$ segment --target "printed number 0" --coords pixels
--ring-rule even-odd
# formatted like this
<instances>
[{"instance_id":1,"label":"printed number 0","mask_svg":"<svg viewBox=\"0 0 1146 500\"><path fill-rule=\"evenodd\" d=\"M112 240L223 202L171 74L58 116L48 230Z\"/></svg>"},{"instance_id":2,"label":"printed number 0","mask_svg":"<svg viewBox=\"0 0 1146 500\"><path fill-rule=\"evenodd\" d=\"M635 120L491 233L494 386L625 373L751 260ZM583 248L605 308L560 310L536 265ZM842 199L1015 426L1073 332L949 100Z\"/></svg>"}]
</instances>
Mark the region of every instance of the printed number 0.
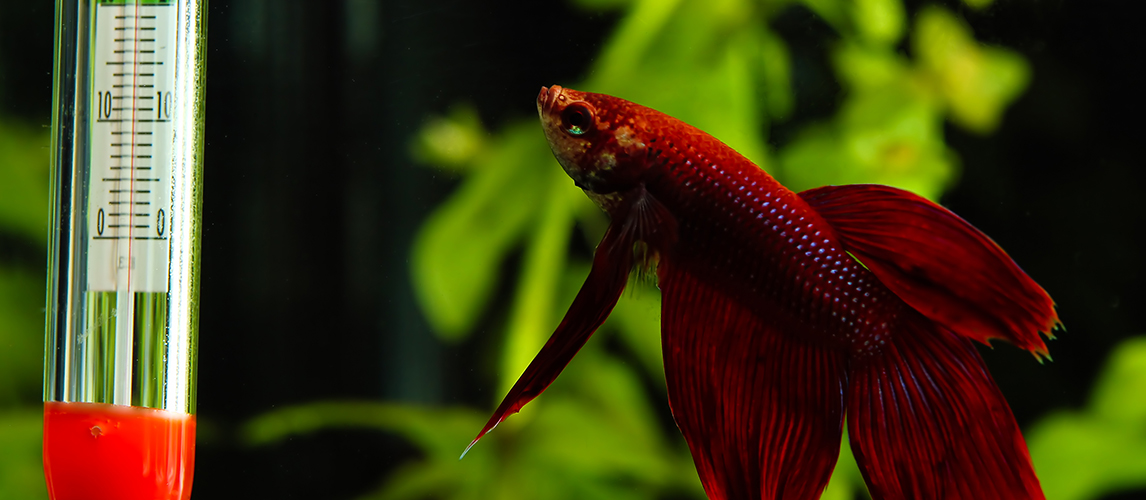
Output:
<instances>
[{"instance_id":1,"label":"printed number 0","mask_svg":"<svg viewBox=\"0 0 1146 500\"><path fill-rule=\"evenodd\" d=\"M164 236L165 228L165 213L163 209L158 210L156 224L157 234L160 238Z\"/></svg>"}]
</instances>

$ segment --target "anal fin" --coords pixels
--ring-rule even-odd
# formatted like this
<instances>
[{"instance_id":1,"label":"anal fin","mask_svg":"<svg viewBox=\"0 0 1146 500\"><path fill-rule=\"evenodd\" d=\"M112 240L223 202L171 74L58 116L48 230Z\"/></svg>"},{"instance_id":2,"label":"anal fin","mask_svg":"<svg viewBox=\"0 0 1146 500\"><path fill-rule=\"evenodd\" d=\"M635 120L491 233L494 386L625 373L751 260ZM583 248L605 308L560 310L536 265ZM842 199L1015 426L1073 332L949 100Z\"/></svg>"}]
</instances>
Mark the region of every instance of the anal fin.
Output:
<instances>
[{"instance_id":1,"label":"anal fin","mask_svg":"<svg viewBox=\"0 0 1146 500\"><path fill-rule=\"evenodd\" d=\"M707 494L712 500L775 499L801 500L820 497L839 454L843 418L846 360L844 351L825 348L800 339L799 332L784 331L776 319L729 296L725 288L701 278L702 272L690 271L667 258L658 267L662 292L662 343L669 400L673 415L688 444Z\"/></svg>"}]
</instances>

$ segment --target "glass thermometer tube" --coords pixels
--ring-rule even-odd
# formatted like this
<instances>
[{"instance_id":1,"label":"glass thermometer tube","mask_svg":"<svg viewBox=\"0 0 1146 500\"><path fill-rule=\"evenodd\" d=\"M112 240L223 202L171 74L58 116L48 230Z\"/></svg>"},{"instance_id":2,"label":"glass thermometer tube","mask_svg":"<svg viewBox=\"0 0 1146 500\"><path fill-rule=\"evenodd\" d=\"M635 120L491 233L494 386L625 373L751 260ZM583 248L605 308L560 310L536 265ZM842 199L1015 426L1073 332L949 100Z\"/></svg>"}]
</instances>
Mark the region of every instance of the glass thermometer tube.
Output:
<instances>
[{"instance_id":1,"label":"glass thermometer tube","mask_svg":"<svg viewBox=\"0 0 1146 500\"><path fill-rule=\"evenodd\" d=\"M189 498L193 473L198 273L201 192L205 27L206 2L196 0L57 0L57 16L53 135L53 214L49 245L48 319L46 336L44 464L50 495L55 500L116 498L126 500Z\"/></svg>"}]
</instances>

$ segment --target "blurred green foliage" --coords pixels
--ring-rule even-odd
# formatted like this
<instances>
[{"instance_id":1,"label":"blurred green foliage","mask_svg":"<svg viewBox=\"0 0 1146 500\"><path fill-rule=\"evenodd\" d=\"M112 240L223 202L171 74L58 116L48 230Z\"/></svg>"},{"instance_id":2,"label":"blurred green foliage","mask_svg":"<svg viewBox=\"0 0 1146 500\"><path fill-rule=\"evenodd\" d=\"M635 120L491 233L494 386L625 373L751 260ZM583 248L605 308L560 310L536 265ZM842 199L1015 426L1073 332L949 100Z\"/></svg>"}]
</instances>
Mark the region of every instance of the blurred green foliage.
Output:
<instances>
[{"instance_id":1,"label":"blurred green foliage","mask_svg":"<svg viewBox=\"0 0 1146 500\"><path fill-rule=\"evenodd\" d=\"M1080 500L1097 498L1124 490L1146 488L1146 371L1146 335L1127 340L1115 348L1092 390L1090 403L1082 410L1058 410L1046 416L1027 432L1027 441L1037 473L1050 500Z\"/></svg>"},{"instance_id":2,"label":"blurred green foliage","mask_svg":"<svg viewBox=\"0 0 1146 500\"><path fill-rule=\"evenodd\" d=\"M989 134L1030 79L1029 64L1013 51L980 45L960 18L939 7L927 7L909 20L901 0L576 0L581 9L623 11L622 19L583 82L548 82L617 95L665 111L718 136L796 190L827 184L877 182L900 186L935 199L957 178L958 160L941 136L945 119L973 133ZM632 365L592 340L546 393L500 426L461 462L456 457L488 417L488 409L446 408L367 402L319 402L271 411L247 423L242 434L251 446L332 428L368 428L404 436L424 455L401 467L365 499L633 498L704 497L682 438L659 423L655 413L665 394L648 394L640 379L663 377L659 340L659 292L637 282L626 292L599 336L615 335L639 363ZM491 134L472 108L460 104L450 116L431 118L411 146L414 158L463 178L460 187L425 223L412 252L412 274L423 311L441 338L452 343L465 339L494 304L488 303L508 254L524 248L522 267L505 322L497 400L524 368L557 323L586 274L588 263L570 256L569 247L598 240L608 221L560 172L532 116ZM1086 408L1052 413L1030 429L1028 443L1049 499L1089 499L1146 484L1146 336L1116 348ZM0 498L46 499L40 458L41 416L39 392L43 327L43 265L0 260ZM845 91L832 118L806 125L796 139L776 150L768 141L770 125L788 120L795 107L791 51L769 23L797 2L820 16L840 37L827 49L835 76ZM48 131L0 117L0 238L43 250L48 188ZM845 441L839 465L823 499L850 499L864 488ZM992 0L963 0L972 9L988 8ZM906 36L911 56L896 49Z\"/></svg>"},{"instance_id":3,"label":"blurred green foliage","mask_svg":"<svg viewBox=\"0 0 1146 500\"><path fill-rule=\"evenodd\" d=\"M810 0L804 3L837 31L841 39L829 50L834 71L846 92L834 118L807 126L792 143L774 151L767 142L769 125L788 119L794 107L791 54L784 41L769 24L793 2L646 0L628 1L582 1L582 7L627 9L584 82L569 84L575 88L612 94L664 111L715 135L797 191L826 184L873 182L896 185L935 200L954 180L959 162L942 137L945 119L979 134L995 128L1005 106L1026 86L1026 62L1013 52L977 45L968 27L951 13L935 6L922 10L909 30L903 4L897 0L830 1ZM558 301L563 269L586 265L568 258L573 226L584 228L586 241L597 242L606 222L557 167L533 119L509 126L496 135L485 132L469 109L461 105L452 116L432 119L414 143L417 159L464 175L461 187L426 223L413 250L413 276L422 306L444 340L462 340L490 305L488 299L509 251L525 246L525 257L508 315L498 395L504 394L545 341L569 303L571 294ZM617 335L655 380L662 378L657 291L638 283L640 289L621 300L604 330ZM845 448L840 470L826 493L826 498L849 498L864 486ZM493 434L511 434L521 453L545 445L544 440L517 439L534 425L529 407ZM541 413L565 395L557 384L532 405ZM605 441L607 455L630 453L622 442ZM895 48L908 35L914 57L908 58ZM586 370L582 353L563 377ZM585 440L590 433L568 428L559 431ZM609 434L609 422L591 432ZM459 152L473 152L467 163ZM442 138L467 138L458 144ZM666 437L680 444L679 435ZM651 418L644 425L658 427Z\"/></svg>"},{"instance_id":4,"label":"blurred green foliage","mask_svg":"<svg viewBox=\"0 0 1146 500\"><path fill-rule=\"evenodd\" d=\"M380 403L320 403L274 411L248 423L245 434L253 445L282 439L287 436L329 427L378 429L403 436L422 450L424 457L403 466L380 489L362 498L386 500L435 498L458 500L490 500L519 498L572 499L598 498L653 499L665 492L702 496L696 474L682 442L668 440L651 422L653 409L632 368L597 349L587 349L578 360L584 368L559 379L545 405L526 408L515 422L510 420L459 461L460 445L468 442L489 416L483 410L438 408Z\"/></svg>"},{"instance_id":5,"label":"blurred green foliage","mask_svg":"<svg viewBox=\"0 0 1146 500\"><path fill-rule=\"evenodd\" d=\"M45 245L48 212L48 130L41 128L34 128L30 125L0 117L0 229L6 236L20 238L32 244Z\"/></svg>"},{"instance_id":6,"label":"blurred green foliage","mask_svg":"<svg viewBox=\"0 0 1146 500\"><path fill-rule=\"evenodd\" d=\"M41 459L42 407L41 397L45 286L43 258L28 262L0 257L0 498L39 499L47 497ZM48 131L0 116L0 236L8 245L37 250L44 255L48 212Z\"/></svg>"},{"instance_id":7,"label":"blurred green foliage","mask_svg":"<svg viewBox=\"0 0 1146 500\"><path fill-rule=\"evenodd\" d=\"M1006 106L1025 88L1030 70L1022 57L1010 51L979 45L964 22L942 7L926 7L909 23L901 0L773 0L578 0L581 9L624 11L584 82L546 82L615 95L664 111L715 135L797 191L826 184L874 182L900 186L935 200L957 177L958 160L942 138L945 119L978 134L995 129ZM640 375L662 381L658 291L644 283L633 283L598 335L615 335L641 366L629 367L595 341L588 344L546 394L500 425L459 464L456 456L487 419L486 411L356 403L320 403L272 412L250 423L246 433L255 444L328 427L368 427L401 434L423 450L425 457L402 468L368 498L655 498L669 494L703 498L686 446L674 429L664 429L649 409L649 397L664 399L664 393L646 395L638 382ZM570 256L570 247L598 241L608 222L557 166L533 116L493 132L485 130L473 108L460 103L450 115L430 118L410 148L414 159L461 177L461 187L426 220L412 249L412 276L420 304L434 329L447 342L463 341L487 314L508 254L524 248L519 276L505 321L497 398L506 392L552 332L586 274L588 263ZM784 40L771 27L772 20L798 2L823 18L839 35L828 54L845 93L833 118L807 125L793 141L777 150L768 143L770 125L788 120L794 108L792 55ZM845 441L842 460L823 498L848 499L864 488ZM895 48L908 36L911 58Z\"/></svg>"}]
</instances>

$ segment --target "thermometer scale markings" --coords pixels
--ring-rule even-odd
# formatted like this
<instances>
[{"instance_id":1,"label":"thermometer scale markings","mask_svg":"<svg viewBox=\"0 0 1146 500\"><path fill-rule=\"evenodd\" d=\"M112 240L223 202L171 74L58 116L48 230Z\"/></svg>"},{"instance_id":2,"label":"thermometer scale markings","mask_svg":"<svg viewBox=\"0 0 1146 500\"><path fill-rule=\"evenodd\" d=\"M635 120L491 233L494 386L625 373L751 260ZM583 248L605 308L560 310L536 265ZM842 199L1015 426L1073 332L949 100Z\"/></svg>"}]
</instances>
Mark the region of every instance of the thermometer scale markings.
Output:
<instances>
[{"instance_id":1,"label":"thermometer scale markings","mask_svg":"<svg viewBox=\"0 0 1146 500\"><path fill-rule=\"evenodd\" d=\"M161 291L166 289L169 256L168 221L171 199L171 167L174 132L171 123L173 100L174 68L170 63L175 55L175 7L166 1L146 0L131 3L121 0L102 0L96 5L94 38L92 92L92 122L89 236L89 282L93 290Z\"/></svg>"}]
</instances>

